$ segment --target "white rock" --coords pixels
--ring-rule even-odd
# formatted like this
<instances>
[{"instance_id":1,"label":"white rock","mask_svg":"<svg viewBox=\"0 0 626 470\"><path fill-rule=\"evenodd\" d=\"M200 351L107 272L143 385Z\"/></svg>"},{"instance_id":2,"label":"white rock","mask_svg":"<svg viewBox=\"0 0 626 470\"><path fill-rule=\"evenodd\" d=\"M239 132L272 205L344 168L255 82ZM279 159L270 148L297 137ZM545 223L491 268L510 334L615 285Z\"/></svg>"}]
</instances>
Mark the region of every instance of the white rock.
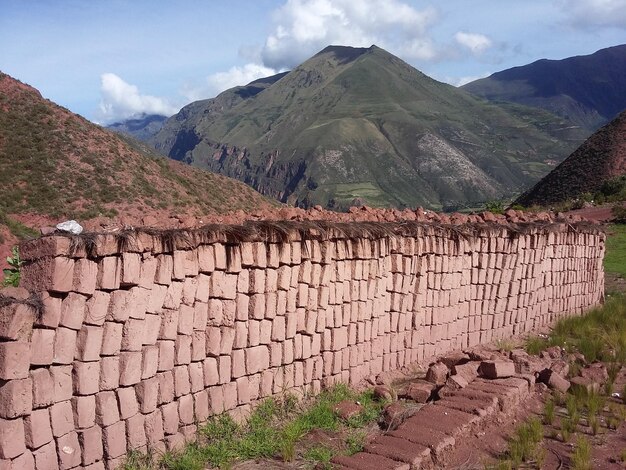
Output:
<instances>
[{"instance_id":1,"label":"white rock","mask_svg":"<svg viewBox=\"0 0 626 470\"><path fill-rule=\"evenodd\" d=\"M69 220L56 225L56 229L62 231L71 233L77 235L83 231L83 227L79 223L74 220Z\"/></svg>"}]
</instances>

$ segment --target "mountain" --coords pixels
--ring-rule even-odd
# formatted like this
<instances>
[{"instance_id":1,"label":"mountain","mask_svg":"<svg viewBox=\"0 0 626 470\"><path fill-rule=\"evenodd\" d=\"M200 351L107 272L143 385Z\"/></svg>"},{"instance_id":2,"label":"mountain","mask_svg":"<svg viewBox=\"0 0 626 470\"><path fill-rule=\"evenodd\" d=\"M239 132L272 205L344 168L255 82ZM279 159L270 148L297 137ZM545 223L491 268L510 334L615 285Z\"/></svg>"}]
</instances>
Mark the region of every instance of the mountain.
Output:
<instances>
[{"instance_id":1,"label":"mountain","mask_svg":"<svg viewBox=\"0 0 626 470\"><path fill-rule=\"evenodd\" d=\"M339 210L358 202L373 206L413 207L419 205L437 209L480 204L519 192L535 182L589 135L544 111L513 105L502 106L486 102L452 86L435 81L379 47L361 48L330 46L287 74L269 79L265 88L244 99L239 89L228 90L214 99L192 103L167 120L160 132L150 141L157 149L172 158L236 178L249 184L263 194L301 206L321 205Z\"/></svg>"},{"instance_id":2,"label":"mountain","mask_svg":"<svg viewBox=\"0 0 626 470\"><path fill-rule=\"evenodd\" d=\"M152 115L142 114L142 115L128 119L108 125L107 129L120 134L128 135L142 141L146 141L157 133L162 127L167 117L160 115Z\"/></svg>"},{"instance_id":3,"label":"mountain","mask_svg":"<svg viewBox=\"0 0 626 470\"><path fill-rule=\"evenodd\" d=\"M247 186L237 181L184 165L161 156L148 146L112 133L43 98L37 90L0 72L0 223L6 226L28 214L32 217L69 218L84 220L99 216L125 216L138 219L151 213L157 216L216 213L242 209L253 209L270 205L269 201Z\"/></svg>"},{"instance_id":4,"label":"mountain","mask_svg":"<svg viewBox=\"0 0 626 470\"><path fill-rule=\"evenodd\" d=\"M501 71L486 78L474 81L463 86L464 90L492 101L504 101L542 108L567 119L576 124L593 131L616 117L626 106L626 44L600 50L590 55L573 57L560 60L551 60L543 59L530 64Z\"/></svg>"},{"instance_id":5,"label":"mountain","mask_svg":"<svg viewBox=\"0 0 626 470\"><path fill-rule=\"evenodd\" d=\"M545 206L575 198L584 193L594 193L601 189L605 183L615 178L626 174L626 111L623 111L618 117L595 133L564 161L526 193L521 196L516 202L528 207L535 205Z\"/></svg>"}]
</instances>

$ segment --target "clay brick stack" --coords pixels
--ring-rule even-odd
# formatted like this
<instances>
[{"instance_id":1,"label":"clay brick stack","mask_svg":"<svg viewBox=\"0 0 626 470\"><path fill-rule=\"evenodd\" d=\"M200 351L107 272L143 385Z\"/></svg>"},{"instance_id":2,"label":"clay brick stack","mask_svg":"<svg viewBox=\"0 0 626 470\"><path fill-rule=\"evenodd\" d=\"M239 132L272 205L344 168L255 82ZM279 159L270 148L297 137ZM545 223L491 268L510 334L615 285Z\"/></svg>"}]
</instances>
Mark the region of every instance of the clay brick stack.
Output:
<instances>
[{"instance_id":1,"label":"clay brick stack","mask_svg":"<svg viewBox=\"0 0 626 470\"><path fill-rule=\"evenodd\" d=\"M194 436L198 425L210 416L227 411L242 419L259 399L288 391L317 390L337 382L355 383L364 378L448 351L528 331L566 314L578 313L602 301L604 234L585 226L551 225L519 233L504 225L496 227L476 226L464 235L449 227L419 223L410 235L350 238L331 230L324 237L295 230L289 240L267 242L256 239L235 242L219 236L194 242L194 236L173 238L141 232L128 236L100 235L81 244L62 236L49 236L22 245L21 252L28 264L23 268L22 289L4 289L0 312L0 467L11 460L15 468L65 468L114 469L130 449L175 449ZM27 299L42 298L43 310Z\"/></svg>"}]
</instances>

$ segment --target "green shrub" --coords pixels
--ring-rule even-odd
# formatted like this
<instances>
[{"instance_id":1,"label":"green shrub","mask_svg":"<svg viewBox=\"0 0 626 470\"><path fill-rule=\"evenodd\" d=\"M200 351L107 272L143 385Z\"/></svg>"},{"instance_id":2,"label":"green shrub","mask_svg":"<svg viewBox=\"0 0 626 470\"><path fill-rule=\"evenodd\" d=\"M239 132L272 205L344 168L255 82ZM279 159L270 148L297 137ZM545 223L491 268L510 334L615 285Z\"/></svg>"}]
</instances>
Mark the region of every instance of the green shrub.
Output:
<instances>
[{"instance_id":1,"label":"green shrub","mask_svg":"<svg viewBox=\"0 0 626 470\"><path fill-rule=\"evenodd\" d=\"M18 248L13 246L12 251L12 255L6 259L10 267L3 270L4 278L2 285L6 287L7 286L19 287L19 285L21 274L21 269L23 262L20 257Z\"/></svg>"}]
</instances>

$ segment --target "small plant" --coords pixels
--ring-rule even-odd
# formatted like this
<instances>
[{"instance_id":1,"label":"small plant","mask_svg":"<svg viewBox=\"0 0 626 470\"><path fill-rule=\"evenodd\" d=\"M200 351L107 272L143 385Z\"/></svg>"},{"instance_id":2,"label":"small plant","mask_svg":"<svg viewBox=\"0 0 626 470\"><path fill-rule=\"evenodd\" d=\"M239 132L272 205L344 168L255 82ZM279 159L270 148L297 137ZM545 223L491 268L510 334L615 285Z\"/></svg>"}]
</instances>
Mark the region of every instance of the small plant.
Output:
<instances>
[{"instance_id":1,"label":"small plant","mask_svg":"<svg viewBox=\"0 0 626 470\"><path fill-rule=\"evenodd\" d=\"M315 463L317 469L327 470L331 470L332 466L330 462L333 456L333 451L327 447L319 445L319 446L314 447L305 452L304 457L307 460Z\"/></svg>"},{"instance_id":2,"label":"small plant","mask_svg":"<svg viewBox=\"0 0 626 470\"><path fill-rule=\"evenodd\" d=\"M537 336L531 336L526 339L525 349L528 354L533 355L538 355L545 349L549 346L548 339Z\"/></svg>"},{"instance_id":3,"label":"small plant","mask_svg":"<svg viewBox=\"0 0 626 470\"><path fill-rule=\"evenodd\" d=\"M596 415L589 414L588 419L588 423L590 427L591 431L594 436L598 434L599 428L599 420Z\"/></svg>"},{"instance_id":4,"label":"small plant","mask_svg":"<svg viewBox=\"0 0 626 470\"><path fill-rule=\"evenodd\" d=\"M591 459L591 446L588 440L583 436L578 436L576 444L572 457L572 466L574 470L592 470Z\"/></svg>"},{"instance_id":5,"label":"small plant","mask_svg":"<svg viewBox=\"0 0 626 470\"><path fill-rule=\"evenodd\" d=\"M352 432L347 436L346 441L347 451L348 455L352 455L359 452L363 450L365 446L365 442L366 434L364 431L357 430Z\"/></svg>"},{"instance_id":6,"label":"small plant","mask_svg":"<svg viewBox=\"0 0 626 470\"><path fill-rule=\"evenodd\" d=\"M562 441L564 442L568 442L572 433L573 432L574 432L576 427L573 423L571 418L563 418L561 421L561 433Z\"/></svg>"},{"instance_id":7,"label":"small plant","mask_svg":"<svg viewBox=\"0 0 626 470\"><path fill-rule=\"evenodd\" d=\"M494 214L502 214L504 213L505 205L503 201L490 201L485 204L485 211L490 212Z\"/></svg>"},{"instance_id":8,"label":"small plant","mask_svg":"<svg viewBox=\"0 0 626 470\"><path fill-rule=\"evenodd\" d=\"M546 401L544 409L544 424L548 425L552 425L554 420L555 410L555 403L553 399L554 398L550 398Z\"/></svg>"},{"instance_id":9,"label":"small plant","mask_svg":"<svg viewBox=\"0 0 626 470\"><path fill-rule=\"evenodd\" d=\"M21 273L21 269L23 262L20 257L18 248L13 246L11 256L7 257L7 262L11 267L3 270L4 277L3 286L9 286L18 287L19 285Z\"/></svg>"},{"instance_id":10,"label":"small plant","mask_svg":"<svg viewBox=\"0 0 626 470\"><path fill-rule=\"evenodd\" d=\"M521 425L517 430L509 445L508 455L513 467L516 468L525 462L529 462L537 459L538 443L543 439L543 428L541 422L538 418L533 418Z\"/></svg>"},{"instance_id":11,"label":"small plant","mask_svg":"<svg viewBox=\"0 0 626 470\"><path fill-rule=\"evenodd\" d=\"M613 218L613 222L617 224L626 224L626 207L619 203L617 204L616 204L612 207L611 214Z\"/></svg>"},{"instance_id":12,"label":"small plant","mask_svg":"<svg viewBox=\"0 0 626 470\"><path fill-rule=\"evenodd\" d=\"M496 345L497 349L507 352L511 352L514 348L515 347L514 343L510 340L499 339L498 341L497 339Z\"/></svg>"}]
</instances>

